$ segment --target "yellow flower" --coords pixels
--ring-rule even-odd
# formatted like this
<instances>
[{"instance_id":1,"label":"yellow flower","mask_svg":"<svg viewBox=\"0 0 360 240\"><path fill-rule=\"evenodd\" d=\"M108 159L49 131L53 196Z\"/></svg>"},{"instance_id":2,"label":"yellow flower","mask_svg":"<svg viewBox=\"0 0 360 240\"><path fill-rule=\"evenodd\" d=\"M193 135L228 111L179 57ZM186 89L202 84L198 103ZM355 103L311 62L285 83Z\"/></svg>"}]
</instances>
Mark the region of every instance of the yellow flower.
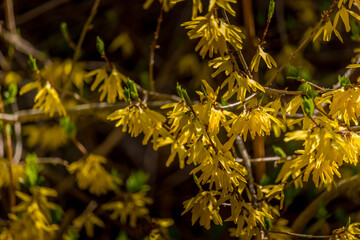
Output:
<instances>
[{"instance_id":1,"label":"yellow flower","mask_svg":"<svg viewBox=\"0 0 360 240\"><path fill-rule=\"evenodd\" d=\"M277 66L276 62L268 53L264 52L261 46L259 46L257 50L257 52L253 58L250 65L252 71L258 72L258 69L260 62L261 57L265 62L268 68L271 69L274 65L274 67L278 67Z\"/></svg>"},{"instance_id":2,"label":"yellow flower","mask_svg":"<svg viewBox=\"0 0 360 240\"><path fill-rule=\"evenodd\" d=\"M343 41L343 40L340 34L335 28L332 24L330 19L328 19L328 20L325 24L325 25L321 27L315 35L313 39L314 42L323 32L323 41L330 41L331 39L332 32L336 33L335 34L342 43Z\"/></svg>"},{"instance_id":3,"label":"yellow flower","mask_svg":"<svg viewBox=\"0 0 360 240\"><path fill-rule=\"evenodd\" d=\"M101 219L97 217L94 213L90 212L89 212L85 214L83 214L73 220L73 224L75 228L80 229L81 229L83 225L85 228L86 234L89 238L93 238L94 236L94 227L95 225L104 229L105 225Z\"/></svg>"},{"instance_id":4,"label":"yellow flower","mask_svg":"<svg viewBox=\"0 0 360 240\"><path fill-rule=\"evenodd\" d=\"M144 136L142 143L146 145L152 136L153 147L156 151L160 144L158 140L159 136L163 137L167 135L167 131L163 127L164 122L165 124L166 119L163 115L155 111L151 110L144 105L133 105L133 104L125 108L117 110L111 114L107 116L107 120L117 121L115 125L117 127L122 126L122 131L130 133L132 137L136 137L143 132Z\"/></svg>"},{"instance_id":5,"label":"yellow flower","mask_svg":"<svg viewBox=\"0 0 360 240\"><path fill-rule=\"evenodd\" d=\"M108 211L112 211L111 216L110 214L111 219L116 220L114 219L120 218L120 222L125 225L129 216L129 225L132 227L136 227L136 223L138 218L142 218L148 215L149 211L145 205L153 203L152 199L145 196L147 192L140 191L136 193L127 193L123 200L121 201L110 202L102 205L101 209Z\"/></svg>"},{"instance_id":6,"label":"yellow flower","mask_svg":"<svg viewBox=\"0 0 360 240\"><path fill-rule=\"evenodd\" d=\"M105 67L98 69L96 69L86 74L85 77L91 77L95 75L96 75L95 80L91 87L91 91L93 91L100 85L98 92L101 92L100 99L100 101L102 101L107 97L106 99L108 103L115 103L117 98L122 99L124 99L123 91L124 91L121 85L121 82L126 82L127 80L125 76L119 72L114 68L112 70L109 76L108 74ZM99 84L103 82L103 84Z\"/></svg>"},{"instance_id":7,"label":"yellow flower","mask_svg":"<svg viewBox=\"0 0 360 240\"><path fill-rule=\"evenodd\" d=\"M0 188L4 187L8 187L10 182L9 171L8 164L8 160L6 159L0 159ZM25 178L24 170L24 166L22 165L12 165L12 172L15 185L15 186L17 189L21 187L20 186L19 178Z\"/></svg>"},{"instance_id":8,"label":"yellow flower","mask_svg":"<svg viewBox=\"0 0 360 240\"><path fill-rule=\"evenodd\" d=\"M358 143L358 139L350 140L356 136L348 135L343 136L343 131L339 127L337 132L321 125L318 127L314 127L307 130L301 130L287 133L284 141L300 140L304 141L303 145L305 149L296 151L300 156L291 161L291 171L297 173L303 169L304 171L304 175L303 180L307 182L311 174L316 187L318 187L320 183L329 184L333 181L335 173L338 177L342 177L338 169L345 162L354 165L356 165L358 161L358 154L359 148L352 143Z\"/></svg>"},{"instance_id":9,"label":"yellow flower","mask_svg":"<svg viewBox=\"0 0 360 240\"><path fill-rule=\"evenodd\" d=\"M272 123L277 125L282 126L282 124L279 120L268 113L273 111L273 109L259 106L253 109L246 110L238 116L234 118L228 122L229 126L231 123L231 129L228 135L229 136L240 134L246 142L248 132L250 132L251 138L254 139L256 135L261 136L270 135L270 132Z\"/></svg>"},{"instance_id":10,"label":"yellow flower","mask_svg":"<svg viewBox=\"0 0 360 240\"><path fill-rule=\"evenodd\" d=\"M234 48L238 50L242 49L242 39L245 38L240 29L234 25L230 25L216 18L211 12L206 15L197 17L191 21L182 24L186 29L190 29L188 33L189 38L192 39L201 38L201 39L195 49L196 51L200 50L200 55L204 58L209 51L209 57L213 57L213 55L218 53L222 56L229 51L227 44L228 41Z\"/></svg>"},{"instance_id":11,"label":"yellow flower","mask_svg":"<svg viewBox=\"0 0 360 240\"><path fill-rule=\"evenodd\" d=\"M102 165L108 161L103 156L91 154L86 157L74 162L67 167L68 171L72 174L76 174L76 178L78 185L80 189L88 189L90 193L92 193L96 195L100 195L105 194L109 191L114 190L118 189L117 188L115 183L120 184L121 182L120 178L115 177L108 173Z\"/></svg>"},{"instance_id":12,"label":"yellow flower","mask_svg":"<svg viewBox=\"0 0 360 240\"><path fill-rule=\"evenodd\" d=\"M215 196L220 195L217 191L202 191L192 198L184 202L184 206L185 210L183 211L182 215L191 210L192 216L192 225L194 225L197 220L200 219L199 221L200 225L204 226L206 229L210 229L210 224L212 220L216 225L222 225L222 219L219 213L220 207L219 209L219 204Z\"/></svg>"}]
</instances>

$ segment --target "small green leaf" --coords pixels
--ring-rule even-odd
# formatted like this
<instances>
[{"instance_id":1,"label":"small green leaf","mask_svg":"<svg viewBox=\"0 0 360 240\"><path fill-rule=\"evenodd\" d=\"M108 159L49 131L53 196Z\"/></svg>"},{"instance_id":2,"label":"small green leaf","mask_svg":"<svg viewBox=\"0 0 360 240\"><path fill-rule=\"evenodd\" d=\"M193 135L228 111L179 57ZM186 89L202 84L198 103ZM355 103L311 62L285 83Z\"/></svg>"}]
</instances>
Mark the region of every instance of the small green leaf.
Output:
<instances>
[{"instance_id":1,"label":"small green leaf","mask_svg":"<svg viewBox=\"0 0 360 240\"><path fill-rule=\"evenodd\" d=\"M68 28L67 29L67 24L66 22L62 22L60 25L61 32L63 36L65 39L69 39Z\"/></svg>"},{"instance_id":2,"label":"small green leaf","mask_svg":"<svg viewBox=\"0 0 360 240\"><path fill-rule=\"evenodd\" d=\"M5 91L3 97L4 95L4 104L6 105L12 103L16 101L16 96L18 92L18 88L16 84L12 83L9 86L7 91Z\"/></svg>"},{"instance_id":3,"label":"small green leaf","mask_svg":"<svg viewBox=\"0 0 360 240\"><path fill-rule=\"evenodd\" d=\"M125 99L125 101L129 103L130 101L131 103L131 96L129 88L125 87L123 92Z\"/></svg>"},{"instance_id":4,"label":"small green leaf","mask_svg":"<svg viewBox=\"0 0 360 240\"><path fill-rule=\"evenodd\" d=\"M345 229L346 231L349 227L351 223L351 217L349 217L345 227Z\"/></svg>"},{"instance_id":5,"label":"small green leaf","mask_svg":"<svg viewBox=\"0 0 360 240\"><path fill-rule=\"evenodd\" d=\"M11 136L12 132L12 128L10 124L7 123L5 126L5 130L7 135Z\"/></svg>"},{"instance_id":6,"label":"small green leaf","mask_svg":"<svg viewBox=\"0 0 360 240\"><path fill-rule=\"evenodd\" d=\"M176 85L177 92L179 96L179 97L183 99L182 90L181 86L177 81L177 87Z\"/></svg>"},{"instance_id":7,"label":"small green leaf","mask_svg":"<svg viewBox=\"0 0 360 240\"><path fill-rule=\"evenodd\" d=\"M286 154L281 147L280 147L273 145L272 144L272 148L274 152L277 156L279 156L283 158L286 158L287 155Z\"/></svg>"},{"instance_id":8,"label":"small green leaf","mask_svg":"<svg viewBox=\"0 0 360 240\"><path fill-rule=\"evenodd\" d=\"M28 63L33 71L36 71L34 72L38 71L37 62L36 64L36 59L32 57L34 56L30 55L29 56Z\"/></svg>"},{"instance_id":9,"label":"small green leaf","mask_svg":"<svg viewBox=\"0 0 360 240\"><path fill-rule=\"evenodd\" d=\"M292 77L291 78L295 79L300 76L301 68L301 66L296 68L296 67L293 66L289 64L286 65L287 71L287 73ZM286 77L289 78L290 78L290 77Z\"/></svg>"},{"instance_id":10,"label":"small green leaf","mask_svg":"<svg viewBox=\"0 0 360 240\"><path fill-rule=\"evenodd\" d=\"M135 99L138 99L139 98L137 89L135 84L129 77L127 80L126 86L127 84L128 88L130 91L131 96Z\"/></svg>"},{"instance_id":11,"label":"small green leaf","mask_svg":"<svg viewBox=\"0 0 360 240\"><path fill-rule=\"evenodd\" d=\"M105 48L103 40L98 36L97 35L96 42L96 46L98 51L101 55L105 54L105 50L104 50Z\"/></svg>"},{"instance_id":12,"label":"small green leaf","mask_svg":"<svg viewBox=\"0 0 360 240\"><path fill-rule=\"evenodd\" d=\"M69 116L67 116L60 119L60 125L66 134L70 137L76 136L77 129L76 126L71 120Z\"/></svg>"},{"instance_id":13,"label":"small green leaf","mask_svg":"<svg viewBox=\"0 0 360 240\"><path fill-rule=\"evenodd\" d=\"M205 88L202 84L201 86L201 91L204 95L204 97L207 97L207 93Z\"/></svg>"},{"instance_id":14,"label":"small green leaf","mask_svg":"<svg viewBox=\"0 0 360 240\"><path fill-rule=\"evenodd\" d=\"M302 103L304 107L305 113L310 117L312 116L315 108L314 100L312 98L310 99L306 97L304 97L302 101Z\"/></svg>"},{"instance_id":15,"label":"small green leaf","mask_svg":"<svg viewBox=\"0 0 360 240\"><path fill-rule=\"evenodd\" d=\"M258 99L258 104L260 105L262 102L264 98L264 93L260 93Z\"/></svg>"},{"instance_id":16,"label":"small green leaf","mask_svg":"<svg viewBox=\"0 0 360 240\"><path fill-rule=\"evenodd\" d=\"M227 106L228 104L228 102L224 99L226 98L221 97L221 105L223 106Z\"/></svg>"},{"instance_id":17,"label":"small green leaf","mask_svg":"<svg viewBox=\"0 0 360 240\"><path fill-rule=\"evenodd\" d=\"M27 178L29 183L29 187L32 192L37 183L38 179L38 174L41 170L42 169L41 165L38 164L38 159L36 154L34 153L29 153L26 155L25 162L25 174Z\"/></svg>"},{"instance_id":18,"label":"small green leaf","mask_svg":"<svg viewBox=\"0 0 360 240\"><path fill-rule=\"evenodd\" d=\"M340 84L341 87L344 87L350 84L350 80L349 77L343 77L339 75L338 76L338 80Z\"/></svg>"},{"instance_id":19,"label":"small green leaf","mask_svg":"<svg viewBox=\"0 0 360 240\"><path fill-rule=\"evenodd\" d=\"M268 231L270 230L271 226L271 219L267 217L264 218L265 222L265 230Z\"/></svg>"},{"instance_id":20,"label":"small green leaf","mask_svg":"<svg viewBox=\"0 0 360 240\"><path fill-rule=\"evenodd\" d=\"M189 96L188 95L186 90L184 89L182 89L182 95L187 105L190 106L192 105L192 103Z\"/></svg>"},{"instance_id":21,"label":"small green leaf","mask_svg":"<svg viewBox=\"0 0 360 240\"><path fill-rule=\"evenodd\" d=\"M275 6L275 2L274 0L270 0L268 11L268 19L271 19L273 17Z\"/></svg>"},{"instance_id":22,"label":"small green leaf","mask_svg":"<svg viewBox=\"0 0 360 240\"><path fill-rule=\"evenodd\" d=\"M57 205L55 209L51 209L50 211L52 219L53 222L57 224L61 222L63 211L61 207Z\"/></svg>"},{"instance_id":23,"label":"small green leaf","mask_svg":"<svg viewBox=\"0 0 360 240\"><path fill-rule=\"evenodd\" d=\"M127 191L133 193L138 192L142 190L144 191L148 191L150 189L149 185L146 185L146 181L147 182L149 177L148 176L147 174L140 170L138 171L132 172L126 181L126 187Z\"/></svg>"}]
</instances>

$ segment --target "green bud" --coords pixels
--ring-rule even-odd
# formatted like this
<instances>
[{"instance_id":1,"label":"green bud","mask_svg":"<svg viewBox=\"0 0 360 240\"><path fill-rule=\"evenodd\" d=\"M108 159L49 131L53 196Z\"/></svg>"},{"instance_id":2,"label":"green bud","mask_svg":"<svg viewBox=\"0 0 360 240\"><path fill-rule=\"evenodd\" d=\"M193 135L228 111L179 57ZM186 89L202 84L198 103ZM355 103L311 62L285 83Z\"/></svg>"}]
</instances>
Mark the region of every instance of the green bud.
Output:
<instances>
[{"instance_id":1,"label":"green bud","mask_svg":"<svg viewBox=\"0 0 360 240\"><path fill-rule=\"evenodd\" d=\"M101 55L105 54L105 46L103 40L98 36L97 35L96 42L96 46L98 51Z\"/></svg>"},{"instance_id":2,"label":"green bud","mask_svg":"<svg viewBox=\"0 0 360 240\"><path fill-rule=\"evenodd\" d=\"M68 39L69 37L68 31L67 24L66 22L62 22L60 25L60 27L62 34L65 39Z\"/></svg>"},{"instance_id":3,"label":"green bud","mask_svg":"<svg viewBox=\"0 0 360 240\"><path fill-rule=\"evenodd\" d=\"M270 0L268 12L268 19L271 19L273 17L275 6L275 2L274 0Z\"/></svg>"},{"instance_id":4,"label":"green bud","mask_svg":"<svg viewBox=\"0 0 360 240\"><path fill-rule=\"evenodd\" d=\"M310 99L306 97L304 97L302 101L302 103L304 107L305 113L310 117L312 116L315 108L314 100L312 98Z\"/></svg>"},{"instance_id":5,"label":"green bud","mask_svg":"<svg viewBox=\"0 0 360 240\"><path fill-rule=\"evenodd\" d=\"M30 55L29 56L28 63L33 71L36 71L34 72L38 71L37 62L36 64L36 59L32 57L34 56Z\"/></svg>"}]
</instances>

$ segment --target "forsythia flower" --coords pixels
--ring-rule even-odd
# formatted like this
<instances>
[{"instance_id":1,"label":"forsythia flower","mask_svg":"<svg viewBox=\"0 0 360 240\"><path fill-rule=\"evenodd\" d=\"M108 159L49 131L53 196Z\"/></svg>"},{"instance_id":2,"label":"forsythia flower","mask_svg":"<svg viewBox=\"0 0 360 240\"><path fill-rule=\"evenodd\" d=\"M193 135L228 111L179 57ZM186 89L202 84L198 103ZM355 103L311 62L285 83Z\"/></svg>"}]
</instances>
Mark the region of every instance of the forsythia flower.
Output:
<instances>
[{"instance_id":1,"label":"forsythia flower","mask_svg":"<svg viewBox=\"0 0 360 240\"><path fill-rule=\"evenodd\" d=\"M356 240L360 238L360 223L351 223L347 228L343 227L338 229L333 230L332 234L333 236L329 239L332 240Z\"/></svg>"},{"instance_id":2,"label":"forsythia flower","mask_svg":"<svg viewBox=\"0 0 360 240\"><path fill-rule=\"evenodd\" d=\"M320 28L314 37L313 40L314 42L323 32L323 41L330 41L331 39L332 32L336 33L335 34L342 43L343 41L343 40L340 34L335 28L332 24L330 19L328 19L328 20L325 24L325 25Z\"/></svg>"},{"instance_id":3,"label":"forsythia flower","mask_svg":"<svg viewBox=\"0 0 360 240\"><path fill-rule=\"evenodd\" d=\"M265 62L268 68L270 69L273 67L271 66L277 67L277 65L275 61L268 53L264 52L261 46L259 46L257 50L257 52L253 58L250 65L252 71L258 72L258 69L260 62L261 57Z\"/></svg>"},{"instance_id":4,"label":"forsythia flower","mask_svg":"<svg viewBox=\"0 0 360 240\"><path fill-rule=\"evenodd\" d=\"M142 142L144 145L148 143L149 140L152 136L154 149L157 150L159 142L157 140L159 136L165 136L167 133L163 126L166 120L166 118L161 114L155 111L151 110L144 105L139 106L133 104L125 108L117 110L111 114L107 116L107 119L112 121L116 120L117 122L114 126L118 127L122 125L122 131L130 133L132 137L137 137L139 134L144 133L144 137Z\"/></svg>"},{"instance_id":5,"label":"forsythia flower","mask_svg":"<svg viewBox=\"0 0 360 240\"><path fill-rule=\"evenodd\" d=\"M204 58L209 51L209 57L213 57L213 55L218 53L222 56L229 51L227 44L228 41L234 48L238 50L242 49L242 39L245 38L240 29L234 25L230 25L216 18L211 12L206 15L197 17L191 21L182 24L186 29L190 29L188 33L189 38L192 39L201 38L201 39L195 49L197 52L200 48L200 55Z\"/></svg>"},{"instance_id":6,"label":"forsythia flower","mask_svg":"<svg viewBox=\"0 0 360 240\"><path fill-rule=\"evenodd\" d=\"M360 88L357 86L352 86L350 87L345 87L335 90L324 93L321 98L315 98L317 106L321 107L321 103L329 103L329 115L333 117L344 121L348 125L350 125L350 121L353 121L358 126L358 121L357 119L360 115Z\"/></svg>"},{"instance_id":7,"label":"forsythia flower","mask_svg":"<svg viewBox=\"0 0 360 240\"><path fill-rule=\"evenodd\" d=\"M78 185L80 189L89 189L89 192L98 195L105 194L109 191L116 190L116 183L120 184L121 180L118 178L113 176L105 170L102 164L104 164L108 161L103 156L91 154L86 157L74 162L67 167L68 171L72 174L76 174L76 178Z\"/></svg>"},{"instance_id":8,"label":"forsythia flower","mask_svg":"<svg viewBox=\"0 0 360 240\"><path fill-rule=\"evenodd\" d=\"M308 130L301 130L287 133L284 141L299 140L303 141L304 150L298 150L295 152L302 155L291 161L291 166L292 172L297 172L304 168L304 175L303 180L307 182L311 172L313 181L318 188L320 182L327 184L332 183L334 174L336 174L339 178L341 175L338 169L344 162L354 165L356 165L358 161L358 146L355 146L352 142L357 143L359 138L352 140L350 139L354 138L353 134L343 136L342 132L338 133L326 127L321 126L314 127Z\"/></svg>"},{"instance_id":9,"label":"forsythia flower","mask_svg":"<svg viewBox=\"0 0 360 240\"><path fill-rule=\"evenodd\" d=\"M107 97L106 99L108 103L115 103L117 96L120 100L125 98L124 97L123 92L124 91L121 85L121 81L126 82L127 80L125 76L119 72L114 68L112 70L109 76L105 67L102 68L93 70L84 76L86 77L90 77L96 75L95 80L90 89L93 91L100 85L98 91L101 92L100 99L100 101L102 101ZM99 84L103 82L102 86Z\"/></svg>"},{"instance_id":10,"label":"forsythia flower","mask_svg":"<svg viewBox=\"0 0 360 240\"><path fill-rule=\"evenodd\" d=\"M53 239L57 230L59 230L59 226L51 223L51 218L50 209L54 210L57 206L55 204L48 201L46 197L56 197L57 195L55 190L43 187L36 187L34 190L33 196L30 196L24 193L20 192L16 192L16 196L22 200L19 205L12 208L13 213L8 214L10 219L11 219L11 223L7 229L1 233L0 238L5 234L10 237L6 239L21 240L28 240L37 239L42 240Z\"/></svg>"},{"instance_id":11,"label":"forsythia flower","mask_svg":"<svg viewBox=\"0 0 360 240\"><path fill-rule=\"evenodd\" d=\"M189 200L185 201L184 204L185 209L182 214L182 215L191 210L192 214L192 225L200 218L199 224L210 230L210 224L212 220L216 225L222 225L222 219L219 213L221 203L219 203L215 197L216 195L220 195L220 193L213 191L202 191L194 197Z\"/></svg>"},{"instance_id":12,"label":"forsythia flower","mask_svg":"<svg viewBox=\"0 0 360 240\"><path fill-rule=\"evenodd\" d=\"M233 230L231 235L238 237L240 236L244 236L246 240L250 240L254 235L259 235L259 230L258 221L265 228L265 217L270 219L274 218L270 214L265 211L265 207L259 209L255 209L251 204L249 204L242 200L239 201L233 194L230 198L231 210L231 216L224 221L233 221L237 226L236 230Z\"/></svg>"},{"instance_id":13,"label":"forsythia flower","mask_svg":"<svg viewBox=\"0 0 360 240\"><path fill-rule=\"evenodd\" d=\"M20 95L32 90L32 89L37 88L38 91L34 99L35 104L32 108L37 109L44 110L45 113L49 113L50 116L53 116L56 111L57 111L60 116L64 116L66 115L66 111L61 101L57 92L52 86L49 81L46 81L45 86L40 85L42 84L38 80L27 84L22 87L20 91Z\"/></svg>"},{"instance_id":14,"label":"forsythia flower","mask_svg":"<svg viewBox=\"0 0 360 240\"><path fill-rule=\"evenodd\" d=\"M259 91L265 92L264 88L257 82L247 76L242 76L234 70L233 64L231 61L229 55L224 57L220 57L214 59L209 62L209 65L218 70L212 74L212 78L216 76L222 72L224 72L226 76L228 76L225 80L221 85L222 90L227 84L227 91L223 96L225 100L229 99L237 92L237 98L240 102L244 100L247 92L254 91L254 92Z\"/></svg>"},{"instance_id":15,"label":"forsythia flower","mask_svg":"<svg viewBox=\"0 0 360 240\"><path fill-rule=\"evenodd\" d=\"M89 238L93 238L94 236L94 227L95 225L104 229L105 225L101 219L97 217L94 213L90 212L88 212L88 213L80 215L80 216L73 220L73 224L75 228L80 229L81 229L83 225L85 228L86 234Z\"/></svg>"},{"instance_id":16,"label":"forsythia flower","mask_svg":"<svg viewBox=\"0 0 360 240\"><path fill-rule=\"evenodd\" d=\"M144 206L147 204L151 204L153 203L152 199L145 196L147 192L143 191L140 191L136 193L126 193L123 201L118 201L107 203L102 205L102 210L112 211L110 217L114 220L120 218L121 224L126 224L128 216L129 218L129 223L131 227L136 227L137 218L141 218L146 216L149 214L149 210Z\"/></svg>"},{"instance_id":17,"label":"forsythia flower","mask_svg":"<svg viewBox=\"0 0 360 240\"><path fill-rule=\"evenodd\" d=\"M240 134L246 142L248 131L249 131L252 139L254 139L256 135L260 136L269 135L270 133L272 121L275 125L276 124L281 126L282 124L279 120L268 113L274 110L270 108L262 107L259 106L253 109L246 110L238 116L234 118L228 122L229 126L231 123L231 129L228 135L229 136Z\"/></svg>"},{"instance_id":18,"label":"forsythia flower","mask_svg":"<svg viewBox=\"0 0 360 240\"><path fill-rule=\"evenodd\" d=\"M42 148L52 151L57 149L62 146L63 146L67 143L68 139L68 137L61 126L59 125L52 125L54 126L44 125L39 126L37 125L27 125L23 127L23 134L27 137L26 141L26 145L31 148L39 145ZM56 136L56 138L53 137Z\"/></svg>"},{"instance_id":19,"label":"forsythia flower","mask_svg":"<svg viewBox=\"0 0 360 240\"><path fill-rule=\"evenodd\" d=\"M8 164L8 160L6 159L0 159L0 188L4 187L8 187L10 182L9 171ZM24 170L24 166L22 165L17 165L13 164L12 167L12 172L15 185L16 188L20 188L20 185L19 178L25 178Z\"/></svg>"}]
</instances>

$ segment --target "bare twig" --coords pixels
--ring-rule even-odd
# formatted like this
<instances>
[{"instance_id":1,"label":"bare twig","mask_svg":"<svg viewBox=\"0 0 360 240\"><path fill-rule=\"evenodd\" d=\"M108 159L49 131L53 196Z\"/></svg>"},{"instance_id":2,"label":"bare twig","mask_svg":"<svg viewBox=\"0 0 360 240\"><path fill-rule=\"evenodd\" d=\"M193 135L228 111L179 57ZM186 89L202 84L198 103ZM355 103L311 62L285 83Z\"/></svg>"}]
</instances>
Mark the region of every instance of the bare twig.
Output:
<instances>
[{"instance_id":1,"label":"bare twig","mask_svg":"<svg viewBox=\"0 0 360 240\"><path fill-rule=\"evenodd\" d=\"M50 61L46 56L45 54L35 48L31 43L24 39L19 35L15 33L12 33L1 26L0 27L0 37L4 39L7 42L11 44L19 51L27 55L32 55L39 60L45 63L47 65Z\"/></svg>"},{"instance_id":2,"label":"bare twig","mask_svg":"<svg viewBox=\"0 0 360 240\"><path fill-rule=\"evenodd\" d=\"M251 163L264 162L269 162L284 161L288 161L293 159L297 157L297 155L291 155L293 156L288 156L284 158L279 156L266 157L262 158L257 158L249 159ZM236 162L242 163L243 161L244 163L244 159L240 158L236 158Z\"/></svg>"},{"instance_id":3,"label":"bare twig","mask_svg":"<svg viewBox=\"0 0 360 240\"><path fill-rule=\"evenodd\" d=\"M287 232L274 231L270 230L269 232L271 233L280 234L296 237L306 238L313 239L328 239L333 236L331 235L313 235L303 234Z\"/></svg>"},{"instance_id":4,"label":"bare twig","mask_svg":"<svg viewBox=\"0 0 360 240\"><path fill-rule=\"evenodd\" d=\"M153 92L155 90L154 75L154 65L155 59L154 61L155 55L155 49L158 48L157 43L157 42L159 35L161 24L163 20L163 7L161 7L159 17L158 17L156 30L154 34L154 38L150 48L150 55L149 68L149 72L150 88Z\"/></svg>"},{"instance_id":5,"label":"bare twig","mask_svg":"<svg viewBox=\"0 0 360 240\"><path fill-rule=\"evenodd\" d=\"M74 136L72 137L71 138L71 139L74 144L83 155L86 156L89 154L85 146Z\"/></svg>"},{"instance_id":6,"label":"bare twig","mask_svg":"<svg viewBox=\"0 0 360 240\"><path fill-rule=\"evenodd\" d=\"M11 33L15 33L16 31L16 26L14 14L13 1L14 0L4 0L5 15L7 28Z\"/></svg>"},{"instance_id":7,"label":"bare twig","mask_svg":"<svg viewBox=\"0 0 360 240\"><path fill-rule=\"evenodd\" d=\"M16 17L17 23L19 25L20 25L29 21L57 7L60 6L60 5L70 1L71 0L50 0L52 1L47 1L43 4L33 9L32 9L25 13Z\"/></svg>"},{"instance_id":8,"label":"bare twig","mask_svg":"<svg viewBox=\"0 0 360 240\"><path fill-rule=\"evenodd\" d=\"M15 122L14 127L15 136L16 142L14 154L13 160L14 164L18 164L20 162L22 155L23 146L22 137L21 130L22 132L22 126L20 122ZM14 102L11 106L13 111L15 112L18 111L18 106L16 102Z\"/></svg>"},{"instance_id":9,"label":"bare twig","mask_svg":"<svg viewBox=\"0 0 360 240\"><path fill-rule=\"evenodd\" d=\"M78 60L80 53L82 45L85 39L85 37L87 33L90 28L90 25L97 12L98 7L101 1L102 0L95 0L95 1L90 14L87 20L84 25L79 39L76 47L75 52L73 56L73 60L72 69L73 69L75 62ZM70 74L68 75L71 75L71 71Z\"/></svg>"},{"instance_id":10,"label":"bare twig","mask_svg":"<svg viewBox=\"0 0 360 240\"><path fill-rule=\"evenodd\" d=\"M65 160L57 157L44 157L42 158L38 158L38 163L41 164L47 164L60 165L67 166L69 164L68 161Z\"/></svg>"}]
</instances>

